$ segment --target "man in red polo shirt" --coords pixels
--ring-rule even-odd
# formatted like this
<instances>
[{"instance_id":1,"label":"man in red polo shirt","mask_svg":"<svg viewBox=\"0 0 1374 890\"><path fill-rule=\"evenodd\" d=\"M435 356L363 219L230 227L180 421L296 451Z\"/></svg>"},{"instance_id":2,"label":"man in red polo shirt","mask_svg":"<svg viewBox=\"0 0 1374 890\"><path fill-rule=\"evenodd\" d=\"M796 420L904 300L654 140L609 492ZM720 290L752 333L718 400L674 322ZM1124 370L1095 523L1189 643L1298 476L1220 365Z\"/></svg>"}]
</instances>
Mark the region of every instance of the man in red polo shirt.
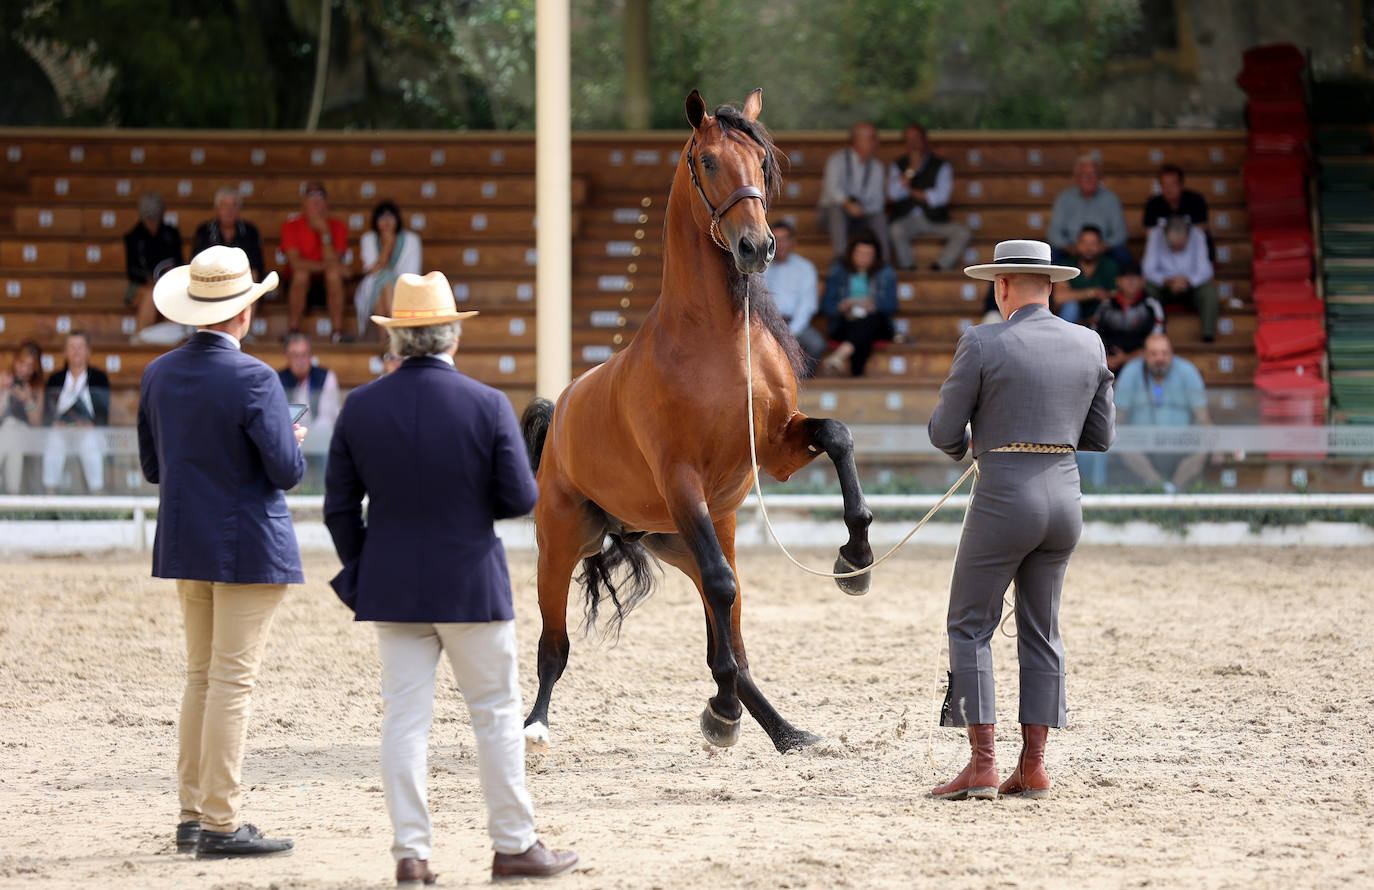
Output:
<instances>
[{"instance_id":1,"label":"man in red polo shirt","mask_svg":"<svg viewBox=\"0 0 1374 890\"><path fill-rule=\"evenodd\" d=\"M347 251L347 227L343 221L328 215L326 191L322 183L314 181L305 184L301 213L290 216L282 226L280 245L288 260L284 274L288 287L289 328L291 332L300 331L307 304L320 305L321 297L331 318L334 341L350 339L343 332L344 308L344 257Z\"/></svg>"}]
</instances>

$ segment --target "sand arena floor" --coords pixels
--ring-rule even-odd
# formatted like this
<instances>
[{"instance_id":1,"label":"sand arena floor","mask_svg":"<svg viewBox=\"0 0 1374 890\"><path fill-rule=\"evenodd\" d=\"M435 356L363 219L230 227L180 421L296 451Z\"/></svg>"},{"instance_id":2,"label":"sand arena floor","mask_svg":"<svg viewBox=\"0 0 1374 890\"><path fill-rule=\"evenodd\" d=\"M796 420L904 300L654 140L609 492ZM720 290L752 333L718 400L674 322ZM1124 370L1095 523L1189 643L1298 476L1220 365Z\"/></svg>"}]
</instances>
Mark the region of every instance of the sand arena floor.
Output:
<instances>
[{"instance_id":1,"label":"sand arena floor","mask_svg":"<svg viewBox=\"0 0 1374 890\"><path fill-rule=\"evenodd\" d=\"M1049 802L935 802L923 793L961 768L967 748L954 730L932 730L950 549L913 547L882 571L870 596L853 600L764 552L742 558L745 630L756 678L785 716L826 738L805 752L780 756L747 718L740 745L724 752L703 746L696 719L713 687L704 663L703 616L695 591L673 571L629 623L618 647L575 638L571 662L553 702L553 750L528 779L544 838L583 854L580 870L554 883L559 888L1175 887L1260 888L1374 886L1374 807L1369 782L1374 734L1374 559L1366 550L1086 548L1071 563L1062 618L1069 658L1071 726L1052 735L1047 762L1056 787ZM258 689L245 769L246 819L298 843L291 859L202 863L170 852L177 809L173 776L182 653L181 626L171 582L150 579L145 558L10 561L0 573L0 887L187 888L351 888L392 886L388 827L377 770L380 709L374 635L353 622L325 585L335 560L316 555L276 621ZM489 860L470 729L456 690L443 686L432 738L431 787L441 887L484 884ZM514 557L525 700L531 700L538 623L532 557ZM1005 776L1016 755L1014 642L999 636L995 645L1001 706L999 757Z\"/></svg>"}]
</instances>

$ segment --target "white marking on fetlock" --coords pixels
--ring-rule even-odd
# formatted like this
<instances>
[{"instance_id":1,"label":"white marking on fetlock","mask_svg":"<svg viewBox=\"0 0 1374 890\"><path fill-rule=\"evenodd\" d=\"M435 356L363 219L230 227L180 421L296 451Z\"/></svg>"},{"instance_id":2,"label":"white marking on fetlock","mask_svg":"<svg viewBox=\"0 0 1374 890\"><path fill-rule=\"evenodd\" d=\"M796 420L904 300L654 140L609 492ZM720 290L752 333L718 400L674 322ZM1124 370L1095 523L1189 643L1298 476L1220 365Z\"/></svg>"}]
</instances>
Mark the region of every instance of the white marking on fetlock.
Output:
<instances>
[{"instance_id":1,"label":"white marking on fetlock","mask_svg":"<svg viewBox=\"0 0 1374 890\"><path fill-rule=\"evenodd\" d=\"M549 748L550 741L549 728L541 722L536 722L524 727L524 735L526 743L526 752L546 754Z\"/></svg>"}]
</instances>

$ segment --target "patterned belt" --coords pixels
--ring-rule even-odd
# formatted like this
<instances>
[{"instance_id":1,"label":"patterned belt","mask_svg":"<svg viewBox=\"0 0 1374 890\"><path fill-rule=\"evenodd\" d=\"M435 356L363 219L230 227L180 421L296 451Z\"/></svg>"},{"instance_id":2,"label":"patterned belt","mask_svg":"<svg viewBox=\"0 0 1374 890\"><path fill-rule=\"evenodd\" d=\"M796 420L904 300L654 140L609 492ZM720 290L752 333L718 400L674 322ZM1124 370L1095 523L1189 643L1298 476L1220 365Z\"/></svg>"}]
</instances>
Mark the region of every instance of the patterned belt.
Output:
<instances>
[{"instance_id":1,"label":"patterned belt","mask_svg":"<svg viewBox=\"0 0 1374 890\"><path fill-rule=\"evenodd\" d=\"M1014 442L989 450L993 452L1006 452L1052 454L1074 453L1075 449L1071 446L1064 444L1048 444L1017 442Z\"/></svg>"}]
</instances>

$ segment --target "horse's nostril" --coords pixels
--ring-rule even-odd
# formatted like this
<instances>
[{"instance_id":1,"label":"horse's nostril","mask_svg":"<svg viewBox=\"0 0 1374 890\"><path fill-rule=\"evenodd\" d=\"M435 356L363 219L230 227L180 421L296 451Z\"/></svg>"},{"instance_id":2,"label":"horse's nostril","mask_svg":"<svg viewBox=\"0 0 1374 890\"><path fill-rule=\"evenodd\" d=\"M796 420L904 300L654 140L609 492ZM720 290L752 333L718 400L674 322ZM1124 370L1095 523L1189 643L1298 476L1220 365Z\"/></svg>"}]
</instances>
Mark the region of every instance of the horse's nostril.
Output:
<instances>
[{"instance_id":1,"label":"horse's nostril","mask_svg":"<svg viewBox=\"0 0 1374 890\"><path fill-rule=\"evenodd\" d=\"M739 242L738 251L741 257L749 258L754 256L756 252L756 248L754 244L751 240L742 238Z\"/></svg>"}]
</instances>

